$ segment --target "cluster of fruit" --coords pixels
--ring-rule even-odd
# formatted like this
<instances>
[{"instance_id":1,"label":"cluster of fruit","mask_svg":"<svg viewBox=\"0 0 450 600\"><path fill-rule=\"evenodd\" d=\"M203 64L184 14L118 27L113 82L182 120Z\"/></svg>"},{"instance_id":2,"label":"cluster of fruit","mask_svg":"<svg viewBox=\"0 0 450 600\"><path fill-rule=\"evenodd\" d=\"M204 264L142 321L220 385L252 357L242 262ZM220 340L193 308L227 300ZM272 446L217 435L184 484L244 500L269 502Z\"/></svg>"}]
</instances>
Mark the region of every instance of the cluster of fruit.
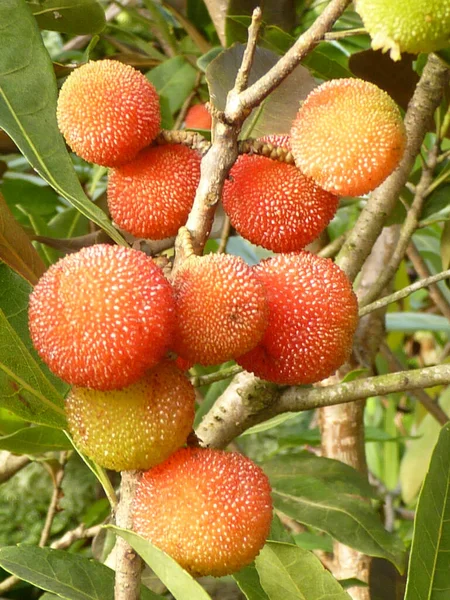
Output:
<instances>
[{"instance_id":1,"label":"cluster of fruit","mask_svg":"<svg viewBox=\"0 0 450 600\"><path fill-rule=\"evenodd\" d=\"M68 426L78 447L102 466L117 470L148 470L141 478L134 507L134 529L170 554L192 573L222 575L250 563L259 551L269 531L272 510L269 484L262 470L245 457L210 449L184 448L194 420L195 389L173 359L173 352L187 364L214 365L232 359L261 378L280 384L311 384L330 375L348 359L357 322L357 302L349 280L337 265L302 249L322 232L337 209L337 194L364 194L377 186L398 165L406 141L399 112L390 97L374 86L358 80L338 80L321 85L305 100L289 136L266 139L292 151L297 167L260 156L242 155L232 169L223 194L224 206L237 230L247 239L282 253L251 268L239 257L223 254L187 257L170 283L155 261L140 251L114 245L96 245L67 256L50 267L35 287L29 302L29 327L34 346L53 372L73 386L66 400ZM137 71L116 61L100 61L79 67L63 85L58 104L58 123L70 147L86 160L109 166L108 203L116 224L135 235L156 239L172 235L183 225L192 205L200 173L200 157L195 150L176 144L149 146L161 129L158 96L152 85ZM168 527L167 518L179 524Z\"/></svg>"}]
</instances>

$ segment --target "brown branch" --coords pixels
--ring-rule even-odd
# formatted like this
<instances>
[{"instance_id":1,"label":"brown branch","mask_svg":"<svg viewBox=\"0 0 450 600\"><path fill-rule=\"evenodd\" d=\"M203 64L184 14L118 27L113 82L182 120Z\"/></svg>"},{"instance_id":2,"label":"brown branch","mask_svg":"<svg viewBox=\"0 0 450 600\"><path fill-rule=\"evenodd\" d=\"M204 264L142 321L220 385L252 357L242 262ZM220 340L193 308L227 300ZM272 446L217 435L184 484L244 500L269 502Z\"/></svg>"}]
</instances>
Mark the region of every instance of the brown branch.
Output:
<instances>
[{"instance_id":1,"label":"brown branch","mask_svg":"<svg viewBox=\"0 0 450 600\"><path fill-rule=\"evenodd\" d=\"M262 11L260 7L256 7L253 12L251 24L248 30L248 41L244 51L244 53L242 61L236 77L234 89L235 93L239 94L247 88L250 71L252 66L259 33L262 22Z\"/></svg>"},{"instance_id":2,"label":"brown branch","mask_svg":"<svg viewBox=\"0 0 450 600\"><path fill-rule=\"evenodd\" d=\"M53 483L53 490L51 500L48 508L45 522L41 534L39 544L40 547L44 547L47 543L49 539L54 518L58 510L58 505L61 498L62 492L61 484L64 477L65 472L64 468L68 457L68 452L62 452L61 455L59 467L52 477Z\"/></svg>"},{"instance_id":3,"label":"brown branch","mask_svg":"<svg viewBox=\"0 0 450 600\"><path fill-rule=\"evenodd\" d=\"M7 451L0 451L0 483L4 483L12 477L19 471L30 463L30 459L26 456L21 456L15 455Z\"/></svg>"},{"instance_id":4,"label":"brown branch","mask_svg":"<svg viewBox=\"0 0 450 600\"><path fill-rule=\"evenodd\" d=\"M55 549L66 549L70 547L73 543L79 540L86 539L95 538L102 529L103 525L97 525L87 528L84 523L82 523L72 530L68 531L60 538L56 540L50 544L50 548Z\"/></svg>"}]
</instances>

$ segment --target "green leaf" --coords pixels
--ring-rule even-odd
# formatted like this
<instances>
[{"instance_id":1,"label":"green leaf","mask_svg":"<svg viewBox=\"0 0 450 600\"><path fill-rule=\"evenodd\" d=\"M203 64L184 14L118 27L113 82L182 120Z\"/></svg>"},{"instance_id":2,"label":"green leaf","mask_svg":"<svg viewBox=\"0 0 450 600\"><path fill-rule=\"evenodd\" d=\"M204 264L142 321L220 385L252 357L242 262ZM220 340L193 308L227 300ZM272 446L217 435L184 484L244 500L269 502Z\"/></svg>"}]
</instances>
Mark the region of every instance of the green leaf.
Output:
<instances>
[{"instance_id":1,"label":"green leaf","mask_svg":"<svg viewBox=\"0 0 450 600\"><path fill-rule=\"evenodd\" d=\"M278 542L268 542L264 547L255 562L262 586L270 600L324 600L351 600L349 596L331 574L312 553L296 546Z\"/></svg>"},{"instance_id":2,"label":"green leaf","mask_svg":"<svg viewBox=\"0 0 450 600\"><path fill-rule=\"evenodd\" d=\"M64 599L71 600L106 600L114 598L114 571L102 564L84 557L79 554L72 554L65 551L21 545L17 546L7 546L0 549L0 566L7 571L43 590L53 593ZM162 596L156 594L145 588L141 587L141 600L163 600Z\"/></svg>"},{"instance_id":3,"label":"green leaf","mask_svg":"<svg viewBox=\"0 0 450 600\"><path fill-rule=\"evenodd\" d=\"M35 17L40 28L60 32L76 34L93 34L101 32L104 28L106 23L104 10L97 0L30 0L30 7Z\"/></svg>"},{"instance_id":4,"label":"green leaf","mask_svg":"<svg viewBox=\"0 0 450 600\"><path fill-rule=\"evenodd\" d=\"M84 193L76 174L62 137L57 127L56 112L57 89L52 63L44 45L36 22L25 0L3 0L0 4L0 21L2 25L0 41L0 125L14 141L34 169L61 195L82 213L106 231L117 243L126 245L121 235L111 224L104 212L91 202Z\"/></svg>"},{"instance_id":5,"label":"green leaf","mask_svg":"<svg viewBox=\"0 0 450 600\"><path fill-rule=\"evenodd\" d=\"M444 600L450 596L450 580L449 576L450 568L450 424L446 424L442 429L431 459L430 467L420 494L416 513L405 600Z\"/></svg>"},{"instance_id":6,"label":"green leaf","mask_svg":"<svg viewBox=\"0 0 450 600\"><path fill-rule=\"evenodd\" d=\"M146 75L147 79L154 85L160 97L167 100L170 111L172 115L180 109L188 96L194 88L197 75L195 68L182 56L177 56L167 60L150 71Z\"/></svg>"},{"instance_id":7,"label":"green leaf","mask_svg":"<svg viewBox=\"0 0 450 600\"><path fill-rule=\"evenodd\" d=\"M386 327L387 331L400 331L404 333L414 333L418 331L433 331L450 334L450 323L445 317L431 314L407 312L395 313L386 313Z\"/></svg>"},{"instance_id":8,"label":"green leaf","mask_svg":"<svg viewBox=\"0 0 450 600\"><path fill-rule=\"evenodd\" d=\"M442 266L443 270L448 270L450 263L450 221L446 221L443 227L441 241L441 252Z\"/></svg>"},{"instance_id":9,"label":"green leaf","mask_svg":"<svg viewBox=\"0 0 450 600\"><path fill-rule=\"evenodd\" d=\"M292 413L288 412L276 416L264 422L254 426L245 431L241 436L246 436L254 434L263 432L271 429L275 427L296 416L299 413Z\"/></svg>"},{"instance_id":10,"label":"green leaf","mask_svg":"<svg viewBox=\"0 0 450 600\"><path fill-rule=\"evenodd\" d=\"M26 427L10 435L0 437L0 450L5 450L17 454L29 454L27 455L39 454L51 451L59 451L69 449L72 447L69 440L63 431L44 426L36 426L34 427Z\"/></svg>"},{"instance_id":11,"label":"green leaf","mask_svg":"<svg viewBox=\"0 0 450 600\"><path fill-rule=\"evenodd\" d=\"M348 59L340 47L337 47L323 41L310 53L303 59L302 63L308 67L314 76L325 80L339 78L345 78L354 77L348 67Z\"/></svg>"},{"instance_id":12,"label":"green leaf","mask_svg":"<svg viewBox=\"0 0 450 600\"><path fill-rule=\"evenodd\" d=\"M233 578L236 582L243 593L248 600L269 600L269 598L265 592L261 585L259 576L254 563L233 574Z\"/></svg>"},{"instance_id":13,"label":"green leaf","mask_svg":"<svg viewBox=\"0 0 450 600\"><path fill-rule=\"evenodd\" d=\"M121 536L142 558L169 590L176 600L211 600L209 595L191 575L181 568L177 562L161 550L140 536L130 531L113 526L107 526L108 529L112 529L115 533Z\"/></svg>"},{"instance_id":14,"label":"green leaf","mask_svg":"<svg viewBox=\"0 0 450 600\"><path fill-rule=\"evenodd\" d=\"M272 133L286 133L290 131L292 122L298 111L300 101L304 99L316 85L308 70L299 65L260 106L254 109L243 125L241 137L258 137ZM239 43L222 53L207 66L206 74L210 95L214 102L214 106L220 110L224 109L228 91L234 86L236 75L242 61L244 46ZM249 79L249 86L268 71L278 61L279 57L271 51L257 47Z\"/></svg>"},{"instance_id":15,"label":"green leaf","mask_svg":"<svg viewBox=\"0 0 450 600\"><path fill-rule=\"evenodd\" d=\"M362 476L348 466L332 460L313 456L317 461L317 469L313 460L303 462L301 456L281 457L262 465L271 482L274 505L276 509L300 522L316 528L329 534L340 542L371 556L377 556L385 558L394 564L400 572L403 570L405 557L403 543L396 537L385 530L376 511L369 503L357 496L368 496L370 492L369 484L364 482ZM326 465L321 467L319 460L337 464L342 466ZM299 465L295 466L298 459Z\"/></svg>"}]
</instances>

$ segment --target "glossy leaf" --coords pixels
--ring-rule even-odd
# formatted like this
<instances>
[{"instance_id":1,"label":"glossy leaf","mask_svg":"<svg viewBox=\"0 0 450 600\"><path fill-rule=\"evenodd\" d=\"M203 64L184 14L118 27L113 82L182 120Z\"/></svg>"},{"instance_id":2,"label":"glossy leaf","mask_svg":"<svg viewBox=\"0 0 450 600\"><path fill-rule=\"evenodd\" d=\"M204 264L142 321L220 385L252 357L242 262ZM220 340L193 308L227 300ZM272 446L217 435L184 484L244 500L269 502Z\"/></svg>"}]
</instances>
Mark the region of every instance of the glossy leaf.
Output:
<instances>
[{"instance_id":1,"label":"glossy leaf","mask_svg":"<svg viewBox=\"0 0 450 600\"><path fill-rule=\"evenodd\" d=\"M392 562L402 572L405 558L403 544L398 538L385 530L375 509L365 500L358 497L366 495L368 485L356 471L350 475L348 466L329 459L313 457L318 460L316 470L312 459L303 469L297 455L292 457L281 457L262 465L271 482L274 505L276 509L302 523L316 528L329 534L337 540L370 556L380 556ZM340 464L340 467L331 466L321 470L319 460Z\"/></svg>"},{"instance_id":2,"label":"glossy leaf","mask_svg":"<svg viewBox=\"0 0 450 600\"><path fill-rule=\"evenodd\" d=\"M104 28L106 23L104 10L97 0L41 0L38 2L30 1L30 7L35 17L40 28L60 32L76 34L93 34L101 32Z\"/></svg>"},{"instance_id":3,"label":"glossy leaf","mask_svg":"<svg viewBox=\"0 0 450 600\"><path fill-rule=\"evenodd\" d=\"M28 427L21 429L10 435L6 436L0 437L0 450L6 450L15 454L29 454L27 455L39 454L52 451L58 451L70 449L72 447L69 440L63 431L49 427L43 426L37 426L33 427Z\"/></svg>"},{"instance_id":4,"label":"glossy leaf","mask_svg":"<svg viewBox=\"0 0 450 600\"><path fill-rule=\"evenodd\" d=\"M431 459L430 467L420 494L416 513L413 540L408 571L409 571L405 600L443 600L450 597L450 436L450 424L446 424L442 429Z\"/></svg>"},{"instance_id":5,"label":"glossy leaf","mask_svg":"<svg viewBox=\"0 0 450 600\"><path fill-rule=\"evenodd\" d=\"M0 125L10 136L39 175L83 214L101 227L119 244L125 244L123 238L111 224L105 214L85 195L79 182L56 122L56 110L57 88L51 60L43 44L37 24L25 0L3 0L0 4L0 22L2 26L0 41Z\"/></svg>"},{"instance_id":6,"label":"glossy leaf","mask_svg":"<svg viewBox=\"0 0 450 600\"><path fill-rule=\"evenodd\" d=\"M34 285L46 269L46 267L27 235L12 215L1 193L0 196L0 259L31 284Z\"/></svg>"},{"instance_id":7,"label":"glossy leaf","mask_svg":"<svg viewBox=\"0 0 450 600\"><path fill-rule=\"evenodd\" d=\"M296 546L278 542L268 542L264 547L255 561L261 584L270 600L324 600L350 600L350 597L331 574L312 553Z\"/></svg>"},{"instance_id":8,"label":"glossy leaf","mask_svg":"<svg viewBox=\"0 0 450 600\"><path fill-rule=\"evenodd\" d=\"M72 554L65 551L24 545L22 546L7 546L0 549L0 566L7 571L45 591L53 593L62 598L69 600L103 600L112 599L114 595L114 571L99 562L86 558L78 554ZM162 596L155 594L146 588L141 587L141 600L163 600Z\"/></svg>"},{"instance_id":9,"label":"glossy leaf","mask_svg":"<svg viewBox=\"0 0 450 600\"><path fill-rule=\"evenodd\" d=\"M114 526L107 527L126 540L130 545L143 559L168 589L176 600L211 600L209 595L191 575L181 568L179 564L168 555L137 534Z\"/></svg>"},{"instance_id":10,"label":"glossy leaf","mask_svg":"<svg viewBox=\"0 0 450 600\"><path fill-rule=\"evenodd\" d=\"M298 66L265 101L259 107L255 108L243 124L241 138L258 137L272 133L288 133L299 108L299 104L316 85L314 79L304 67ZM222 53L207 66L206 77L209 87L210 95L214 100L214 104L220 111L224 109L228 91L233 87L237 72L242 61L244 46L237 44ZM253 65L250 73L249 84L253 83L268 71L277 62L279 57L271 51L257 47L256 50Z\"/></svg>"}]
</instances>

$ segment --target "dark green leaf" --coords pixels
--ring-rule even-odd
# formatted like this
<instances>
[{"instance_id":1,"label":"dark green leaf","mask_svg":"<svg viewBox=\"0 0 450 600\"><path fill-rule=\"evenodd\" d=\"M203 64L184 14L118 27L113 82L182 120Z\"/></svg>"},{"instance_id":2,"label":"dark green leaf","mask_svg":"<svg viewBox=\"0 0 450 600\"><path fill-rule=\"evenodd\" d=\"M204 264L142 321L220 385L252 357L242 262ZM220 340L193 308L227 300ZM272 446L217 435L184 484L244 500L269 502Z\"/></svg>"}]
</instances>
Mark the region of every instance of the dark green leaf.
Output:
<instances>
[{"instance_id":1,"label":"dark green leaf","mask_svg":"<svg viewBox=\"0 0 450 600\"><path fill-rule=\"evenodd\" d=\"M60 32L76 34L93 34L101 32L104 28L106 23L104 11L101 5L95 0L30 0L30 7L41 29L46 29Z\"/></svg>"},{"instance_id":2,"label":"dark green leaf","mask_svg":"<svg viewBox=\"0 0 450 600\"><path fill-rule=\"evenodd\" d=\"M124 538L149 566L166 586L176 600L212 600L207 593L194 578L180 567L177 562L165 553L140 536L132 532L112 526L107 526L117 534Z\"/></svg>"},{"instance_id":3,"label":"dark green leaf","mask_svg":"<svg viewBox=\"0 0 450 600\"><path fill-rule=\"evenodd\" d=\"M196 69L182 56L177 56L167 60L150 71L146 75L147 79L154 85L160 97L167 100L170 112L172 115L180 109L194 87L196 79Z\"/></svg>"},{"instance_id":4,"label":"dark green leaf","mask_svg":"<svg viewBox=\"0 0 450 600\"><path fill-rule=\"evenodd\" d=\"M295 24L296 18L295 9L296 5L294 0L268 0L261 4L262 12L262 19L265 25L275 25L290 32ZM227 18L225 28L227 46L237 41L242 42L246 42L248 33L245 26L238 26L238 20L229 17L245 15L251 16L254 8L259 4L253 0L230 0L228 4L227 13Z\"/></svg>"},{"instance_id":5,"label":"dark green leaf","mask_svg":"<svg viewBox=\"0 0 450 600\"><path fill-rule=\"evenodd\" d=\"M321 43L310 53L303 59L302 63L309 68L314 76L324 80L339 78L347 78L353 76L348 67L348 59L341 49L328 43Z\"/></svg>"},{"instance_id":6,"label":"dark green leaf","mask_svg":"<svg viewBox=\"0 0 450 600\"><path fill-rule=\"evenodd\" d=\"M21 429L11 435L0 437L0 450L6 450L15 454L39 454L52 451L58 451L71 449L72 445L63 431L44 426L36 426Z\"/></svg>"},{"instance_id":7,"label":"dark green leaf","mask_svg":"<svg viewBox=\"0 0 450 600\"><path fill-rule=\"evenodd\" d=\"M79 554L71 554L65 551L29 546L8 546L0 549L0 566L7 571L43 590L54 593L59 597L69 600L108 600L114 598L114 571L102 564L84 557ZM148 589L141 587L141 600L163 600L163 597L155 594Z\"/></svg>"},{"instance_id":8,"label":"dark green leaf","mask_svg":"<svg viewBox=\"0 0 450 600\"><path fill-rule=\"evenodd\" d=\"M350 600L350 596L343 589L330 572L326 570L318 559L311 553L297 546L276 542L268 542L264 547L255 561L261 584L270 600L324 600Z\"/></svg>"},{"instance_id":9,"label":"dark green leaf","mask_svg":"<svg viewBox=\"0 0 450 600\"><path fill-rule=\"evenodd\" d=\"M25 0L3 0L0 6L1 35L0 40L0 125L10 136L30 163L40 176L82 213L100 226L119 244L125 244L123 238L111 224L105 214L87 198L80 185L56 122L56 108L57 88L51 60L43 44L37 24Z\"/></svg>"},{"instance_id":10,"label":"dark green leaf","mask_svg":"<svg viewBox=\"0 0 450 600\"><path fill-rule=\"evenodd\" d=\"M415 520L414 533L409 565L409 572L405 600L444 600L450 596L450 435L450 424L446 424L442 429L431 459L430 467L420 494Z\"/></svg>"},{"instance_id":11,"label":"dark green leaf","mask_svg":"<svg viewBox=\"0 0 450 600\"><path fill-rule=\"evenodd\" d=\"M254 563L232 575L234 579L245 596L249 600L269 600L269 598L262 587L260 581L259 576Z\"/></svg>"}]
</instances>

